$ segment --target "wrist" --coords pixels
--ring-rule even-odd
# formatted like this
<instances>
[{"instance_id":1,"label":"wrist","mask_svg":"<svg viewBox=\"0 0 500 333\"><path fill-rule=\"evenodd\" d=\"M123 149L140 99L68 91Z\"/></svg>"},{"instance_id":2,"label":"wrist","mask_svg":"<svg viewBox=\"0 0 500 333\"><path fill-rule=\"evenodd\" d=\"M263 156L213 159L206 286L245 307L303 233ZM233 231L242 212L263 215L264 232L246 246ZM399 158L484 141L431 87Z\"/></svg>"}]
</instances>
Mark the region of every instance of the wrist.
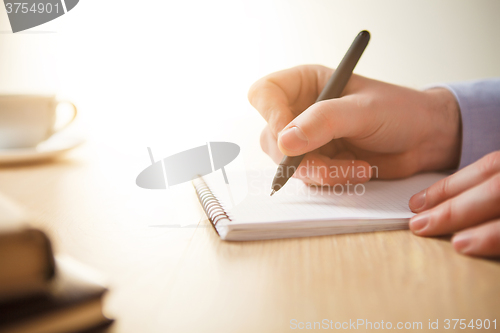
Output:
<instances>
[{"instance_id":1,"label":"wrist","mask_svg":"<svg viewBox=\"0 0 500 333\"><path fill-rule=\"evenodd\" d=\"M458 167L460 159L462 135L460 110L457 102L453 94L447 88L433 88L422 92L425 94L427 102L426 108L428 123L428 130L421 146L422 154L423 158L422 171L432 171L456 169Z\"/></svg>"}]
</instances>

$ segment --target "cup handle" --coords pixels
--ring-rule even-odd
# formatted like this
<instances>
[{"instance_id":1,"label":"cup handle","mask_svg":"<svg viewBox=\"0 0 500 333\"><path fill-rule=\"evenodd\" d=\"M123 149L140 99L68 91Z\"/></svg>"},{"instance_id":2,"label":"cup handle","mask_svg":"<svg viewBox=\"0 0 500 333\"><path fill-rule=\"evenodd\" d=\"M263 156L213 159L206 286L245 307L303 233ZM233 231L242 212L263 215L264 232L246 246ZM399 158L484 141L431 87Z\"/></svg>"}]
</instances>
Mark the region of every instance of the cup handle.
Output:
<instances>
[{"instance_id":1,"label":"cup handle","mask_svg":"<svg viewBox=\"0 0 500 333\"><path fill-rule=\"evenodd\" d=\"M57 104L56 108L61 104L66 103L64 104L69 104L73 109L73 115L71 119L65 124L59 127L54 129L54 132L57 132L69 126L75 119L78 113L77 108L72 102L65 100L60 100L62 101L58 101Z\"/></svg>"}]
</instances>

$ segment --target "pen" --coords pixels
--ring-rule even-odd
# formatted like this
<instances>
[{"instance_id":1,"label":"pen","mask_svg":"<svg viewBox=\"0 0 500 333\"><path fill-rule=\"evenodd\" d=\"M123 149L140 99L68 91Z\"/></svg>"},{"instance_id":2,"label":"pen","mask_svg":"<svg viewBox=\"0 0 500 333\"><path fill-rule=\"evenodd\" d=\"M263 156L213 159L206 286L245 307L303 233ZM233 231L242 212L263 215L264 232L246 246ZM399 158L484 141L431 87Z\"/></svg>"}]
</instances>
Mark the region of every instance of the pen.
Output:
<instances>
[{"instance_id":1,"label":"pen","mask_svg":"<svg viewBox=\"0 0 500 333\"><path fill-rule=\"evenodd\" d=\"M370 39L370 33L366 30L360 32L356 37L340 63L321 92L316 101L317 102L340 97L342 92L347 84L357 63L364 51ZM271 196L282 188L285 184L293 175L304 158L305 154L298 156L285 156L280 163L272 183L272 189Z\"/></svg>"}]
</instances>

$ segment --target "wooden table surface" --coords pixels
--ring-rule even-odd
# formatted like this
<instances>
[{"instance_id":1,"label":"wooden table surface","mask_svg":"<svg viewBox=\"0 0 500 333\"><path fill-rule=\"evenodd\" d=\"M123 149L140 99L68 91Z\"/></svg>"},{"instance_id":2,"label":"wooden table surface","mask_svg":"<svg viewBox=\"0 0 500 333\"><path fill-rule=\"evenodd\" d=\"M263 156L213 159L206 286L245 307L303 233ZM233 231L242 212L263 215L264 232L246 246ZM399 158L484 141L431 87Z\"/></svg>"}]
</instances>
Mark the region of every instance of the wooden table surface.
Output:
<instances>
[{"instance_id":1,"label":"wooden table surface","mask_svg":"<svg viewBox=\"0 0 500 333\"><path fill-rule=\"evenodd\" d=\"M117 320L112 332L294 332L290 323L330 321L334 324L359 320L395 325L399 322L422 322L424 332L430 321L438 320L441 330L445 319L488 319L500 325L500 262L464 257L454 252L448 239L415 237L408 231L383 232L254 242L222 242L209 225L189 184L170 191L147 191L135 187L135 178L141 164L109 149L88 144L58 162L6 167L0 168L0 190L25 207L32 217L33 224L46 230L52 239L57 252L68 254L106 274L111 289L105 301L106 312ZM195 224L199 226L178 227L174 224Z\"/></svg>"}]
</instances>

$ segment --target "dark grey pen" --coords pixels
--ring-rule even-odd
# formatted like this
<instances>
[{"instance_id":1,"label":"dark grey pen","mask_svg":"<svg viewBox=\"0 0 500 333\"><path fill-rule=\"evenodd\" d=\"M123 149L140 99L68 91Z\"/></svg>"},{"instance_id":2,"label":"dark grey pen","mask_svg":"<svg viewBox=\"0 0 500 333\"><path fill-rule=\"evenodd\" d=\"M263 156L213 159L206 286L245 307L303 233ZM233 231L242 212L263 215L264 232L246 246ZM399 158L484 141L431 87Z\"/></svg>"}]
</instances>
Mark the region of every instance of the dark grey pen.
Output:
<instances>
[{"instance_id":1,"label":"dark grey pen","mask_svg":"<svg viewBox=\"0 0 500 333\"><path fill-rule=\"evenodd\" d=\"M316 101L317 102L340 97L351 76L354 69L357 63L364 51L370 39L370 33L367 31L361 31L356 37L340 63L321 92ZM298 156L284 156L278 167L278 169L273 180L271 196L282 188L285 184L293 175L297 169L305 155L306 154Z\"/></svg>"}]
</instances>

